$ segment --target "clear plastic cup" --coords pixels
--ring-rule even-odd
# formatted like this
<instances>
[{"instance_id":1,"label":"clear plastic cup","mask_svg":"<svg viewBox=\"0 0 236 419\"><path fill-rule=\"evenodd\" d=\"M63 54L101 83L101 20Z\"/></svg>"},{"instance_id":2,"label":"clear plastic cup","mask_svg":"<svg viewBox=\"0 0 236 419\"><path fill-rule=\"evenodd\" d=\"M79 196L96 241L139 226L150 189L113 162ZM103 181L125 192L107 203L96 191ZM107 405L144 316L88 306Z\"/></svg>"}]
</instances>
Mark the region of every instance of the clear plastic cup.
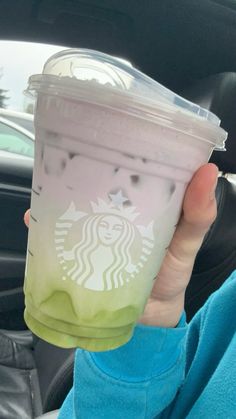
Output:
<instances>
[{"instance_id":1,"label":"clear plastic cup","mask_svg":"<svg viewBox=\"0 0 236 419\"><path fill-rule=\"evenodd\" d=\"M53 56L45 65L43 74L30 77L28 92L37 96L35 119L36 143L27 262L24 291L26 304L25 315L26 323L34 333L50 343L64 347L79 347L94 351L113 349L127 342L132 335L133 329L144 308L179 218L185 189L195 171L209 159L213 149L224 150L225 131L219 127L220 121L215 115L185 100L120 60L98 52L86 50L67 50Z\"/></svg>"}]
</instances>

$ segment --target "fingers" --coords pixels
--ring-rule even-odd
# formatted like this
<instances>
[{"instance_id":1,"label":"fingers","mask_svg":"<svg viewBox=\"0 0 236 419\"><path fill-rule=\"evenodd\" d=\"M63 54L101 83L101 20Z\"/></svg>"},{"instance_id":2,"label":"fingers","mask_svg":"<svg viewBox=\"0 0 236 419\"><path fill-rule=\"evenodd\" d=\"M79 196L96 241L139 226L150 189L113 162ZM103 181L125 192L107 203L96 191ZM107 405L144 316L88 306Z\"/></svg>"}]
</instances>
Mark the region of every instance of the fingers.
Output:
<instances>
[{"instance_id":1,"label":"fingers","mask_svg":"<svg viewBox=\"0 0 236 419\"><path fill-rule=\"evenodd\" d=\"M217 184L218 172L218 168L213 164L206 164L197 171L193 177L186 191L183 206L183 214L177 227L176 232L172 241L169 249L177 258L194 257L199 249L206 233L216 217L217 211L217 207L215 197L215 189Z\"/></svg>"},{"instance_id":2,"label":"fingers","mask_svg":"<svg viewBox=\"0 0 236 419\"><path fill-rule=\"evenodd\" d=\"M201 167L194 175L186 191L183 206L183 213L167 252L152 291L152 298L164 301L168 301L179 300L178 306L180 307L184 300L184 294L190 278L196 255L201 245L205 235L216 216L216 201L214 195L214 190L217 182L218 170L216 166L212 164L208 164Z\"/></svg>"},{"instance_id":3,"label":"fingers","mask_svg":"<svg viewBox=\"0 0 236 419\"><path fill-rule=\"evenodd\" d=\"M30 214L30 210L29 209L25 212L24 217L24 221L27 227L29 227L29 222Z\"/></svg>"}]
</instances>

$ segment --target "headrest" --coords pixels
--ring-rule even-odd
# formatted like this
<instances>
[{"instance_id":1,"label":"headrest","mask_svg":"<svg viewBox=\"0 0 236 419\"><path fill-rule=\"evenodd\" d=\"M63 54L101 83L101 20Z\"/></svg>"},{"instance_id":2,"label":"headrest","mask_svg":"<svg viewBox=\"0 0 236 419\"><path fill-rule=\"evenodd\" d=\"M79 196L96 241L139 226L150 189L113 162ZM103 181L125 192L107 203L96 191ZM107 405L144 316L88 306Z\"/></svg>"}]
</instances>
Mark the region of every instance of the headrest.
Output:
<instances>
[{"instance_id":1,"label":"headrest","mask_svg":"<svg viewBox=\"0 0 236 419\"><path fill-rule=\"evenodd\" d=\"M228 72L230 73L223 73L211 76L203 79L182 92L180 93L186 98L215 113L221 120L221 125L228 133L228 138L226 142L226 152L213 152L210 161L215 163L223 173L236 173L236 95L236 73Z\"/></svg>"}]
</instances>

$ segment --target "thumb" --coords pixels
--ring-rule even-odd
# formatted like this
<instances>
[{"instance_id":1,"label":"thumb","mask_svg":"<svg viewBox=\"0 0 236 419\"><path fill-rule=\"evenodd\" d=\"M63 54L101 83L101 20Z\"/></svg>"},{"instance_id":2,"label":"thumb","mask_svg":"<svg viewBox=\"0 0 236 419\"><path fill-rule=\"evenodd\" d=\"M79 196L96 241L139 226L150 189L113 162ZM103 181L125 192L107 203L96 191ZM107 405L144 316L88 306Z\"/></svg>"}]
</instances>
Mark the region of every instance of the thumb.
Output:
<instances>
[{"instance_id":1,"label":"thumb","mask_svg":"<svg viewBox=\"0 0 236 419\"><path fill-rule=\"evenodd\" d=\"M201 245L205 235L216 216L217 208L214 192L217 183L218 169L214 164L208 164L201 167L194 175L186 191L183 206L183 213L175 232L154 285L152 292L152 297L164 300L174 298L185 291L190 279L196 255Z\"/></svg>"},{"instance_id":2,"label":"thumb","mask_svg":"<svg viewBox=\"0 0 236 419\"><path fill-rule=\"evenodd\" d=\"M199 169L194 176L186 192L183 205L183 213L170 246L169 251L178 258L184 259L190 256L194 258L201 245L205 235L217 216L217 207L215 197L215 189L217 184L218 172L218 168L213 164L206 164Z\"/></svg>"},{"instance_id":3,"label":"thumb","mask_svg":"<svg viewBox=\"0 0 236 419\"><path fill-rule=\"evenodd\" d=\"M183 213L167 252L160 270L155 281L150 298L140 321L145 324L154 325L158 325L164 327L172 327L177 324L184 306L184 299L185 291L190 279L196 255L201 245L206 233L216 216L216 202L214 192L217 182L218 170L216 166L212 164L208 164L203 166L196 172L187 188L183 204Z\"/></svg>"}]
</instances>

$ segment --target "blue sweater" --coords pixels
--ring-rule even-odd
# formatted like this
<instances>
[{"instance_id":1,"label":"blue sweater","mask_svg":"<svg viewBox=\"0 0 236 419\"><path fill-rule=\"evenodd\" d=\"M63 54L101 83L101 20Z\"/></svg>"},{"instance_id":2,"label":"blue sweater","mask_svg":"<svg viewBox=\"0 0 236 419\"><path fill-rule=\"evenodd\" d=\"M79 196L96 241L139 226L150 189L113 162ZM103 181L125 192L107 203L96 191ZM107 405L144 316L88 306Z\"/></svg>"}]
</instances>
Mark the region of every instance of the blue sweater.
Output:
<instances>
[{"instance_id":1,"label":"blue sweater","mask_svg":"<svg viewBox=\"0 0 236 419\"><path fill-rule=\"evenodd\" d=\"M111 351L99 353L91 353L77 349L74 372L74 384L61 409L58 419L151 419L156 418L167 419L217 419L229 419L236 418L236 270L220 289L210 297L206 304L196 315L188 326L183 315L176 329L171 329L137 326L133 337L130 342L118 349Z\"/></svg>"}]
</instances>

